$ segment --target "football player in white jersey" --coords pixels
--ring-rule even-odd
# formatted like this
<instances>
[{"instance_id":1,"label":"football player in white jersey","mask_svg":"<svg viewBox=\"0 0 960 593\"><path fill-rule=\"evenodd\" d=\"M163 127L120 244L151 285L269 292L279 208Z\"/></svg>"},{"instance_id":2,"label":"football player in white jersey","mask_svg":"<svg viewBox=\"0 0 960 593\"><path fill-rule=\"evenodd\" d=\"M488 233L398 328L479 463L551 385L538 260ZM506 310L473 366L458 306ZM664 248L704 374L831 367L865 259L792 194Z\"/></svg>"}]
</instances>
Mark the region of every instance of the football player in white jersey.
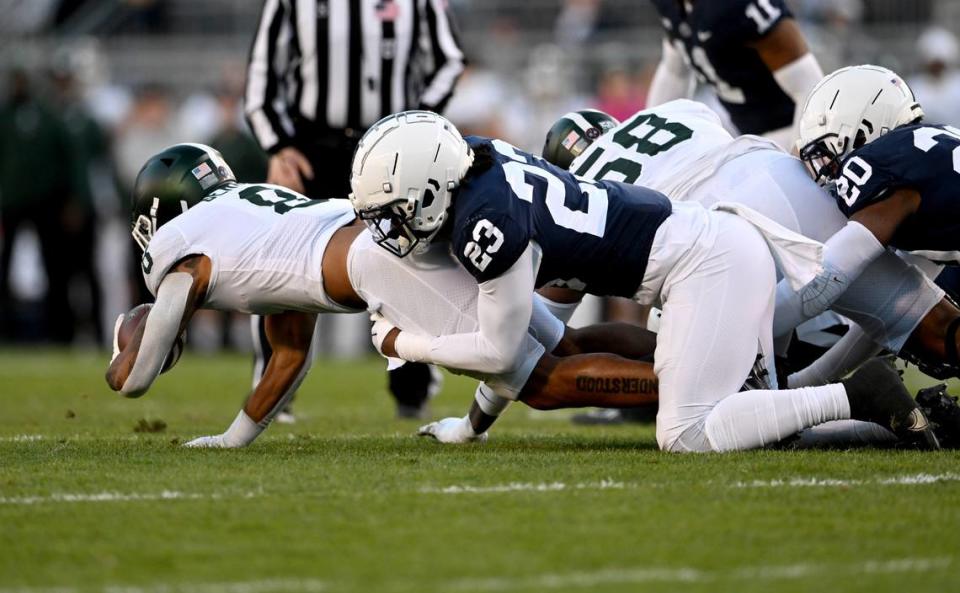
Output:
<instances>
[{"instance_id":1,"label":"football player in white jersey","mask_svg":"<svg viewBox=\"0 0 960 593\"><path fill-rule=\"evenodd\" d=\"M585 178L615 180L655 189L678 201L696 201L708 207L720 201L742 204L811 239L825 242L828 253L859 257L856 243L835 243L845 236L835 234L850 225L832 197L810 179L801 161L783 152L771 141L755 136L732 137L709 108L695 101L677 100L638 113L621 123L598 111L588 110L570 113L558 120L548 134L543 153L545 159ZM832 275L830 290L810 295L810 301L840 293L831 308L859 324L843 339L826 363L788 378L788 387L826 383L841 377L882 348L925 363L927 369L944 363L942 349L932 348L926 334L937 333L938 320L960 314L939 289L918 269L892 253L880 251L855 282L844 282L842 276ZM796 326L810 318L797 303L787 282L780 282L774 325L775 336L787 336ZM551 288L547 296L560 304L550 306L561 319L573 313L569 304L580 297L575 293ZM849 344L856 344L856 352L843 353ZM838 267L827 262L828 273ZM864 332L869 339L860 339Z\"/></svg>"},{"instance_id":2,"label":"football player in white jersey","mask_svg":"<svg viewBox=\"0 0 960 593\"><path fill-rule=\"evenodd\" d=\"M128 344L114 356L106 375L109 386L133 398L143 394L158 376L170 349L196 310L206 308L267 315L267 334L274 351L264 375L231 426L222 434L195 439L186 446L235 447L250 444L263 430L301 382L311 363L309 352L316 312L349 313L374 309L381 318L430 335L476 331L477 284L443 249L431 250L414 259L400 260L377 247L346 201L315 201L275 185L239 184L218 152L199 144L179 144L162 151L146 163L137 178L133 208L133 236L143 250L142 269L147 286L156 297L155 304ZM519 399L536 408L594 405L640 405L656 399L656 383L643 366L626 357L588 353L614 350L633 359L648 355L654 346L649 336L622 325L571 331L535 301L531 323L515 363L499 373L465 372L484 381L477 390L472 423L470 417L445 425L445 431L463 441L485 438L484 423L490 423L511 400ZM597 390L596 384L619 386L617 390Z\"/></svg>"}]
</instances>

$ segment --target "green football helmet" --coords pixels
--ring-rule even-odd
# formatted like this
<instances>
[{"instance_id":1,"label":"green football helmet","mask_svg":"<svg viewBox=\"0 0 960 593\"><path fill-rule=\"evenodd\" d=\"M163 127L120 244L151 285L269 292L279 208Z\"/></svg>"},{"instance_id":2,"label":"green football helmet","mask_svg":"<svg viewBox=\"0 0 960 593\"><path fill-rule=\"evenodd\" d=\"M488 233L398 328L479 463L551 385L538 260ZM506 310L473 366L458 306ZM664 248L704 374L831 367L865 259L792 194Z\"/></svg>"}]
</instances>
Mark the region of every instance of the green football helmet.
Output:
<instances>
[{"instance_id":1,"label":"green football helmet","mask_svg":"<svg viewBox=\"0 0 960 593\"><path fill-rule=\"evenodd\" d=\"M590 144L606 132L618 126L620 122L611 116L601 111L592 109L586 109L568 113L555 122L547 134L542 156L547 161L564 169L568 169L574 160L585 151Z\"/></svg>"},{"instance_id":2,"label":"green football helmet","mask_svg":"<svg viewBox=\"0 0 960 593\"><path fill-rule=\"evenodd\" d=\"M135 182L131 211L132 233L134 239L142 250L146 250L148 244L159 227L198 203L214 190L236 180L232 171L218 151L206 145L184 143L171 146L150 158L141 169Z\"/></svg>"}]
</instances>

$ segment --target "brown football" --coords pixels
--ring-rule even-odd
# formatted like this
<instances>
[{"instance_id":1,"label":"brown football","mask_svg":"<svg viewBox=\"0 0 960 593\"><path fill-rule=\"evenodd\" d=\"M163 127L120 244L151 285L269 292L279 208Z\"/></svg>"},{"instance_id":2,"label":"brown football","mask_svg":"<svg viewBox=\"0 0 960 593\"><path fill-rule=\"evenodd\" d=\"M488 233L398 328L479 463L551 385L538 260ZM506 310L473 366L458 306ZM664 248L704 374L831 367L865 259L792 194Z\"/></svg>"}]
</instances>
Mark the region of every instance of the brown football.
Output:
<instances>
[{"instance_id":1,"label":"brown football","mask_svg":"<svg viewBox=\"0 0 960 593\"><path fill-rule=\"evenodd\" d=\"M133 337L141 324L144 323L152 307L151 303L145 303L137 306L126 313L117 334L117 344L121 351L123 350ZM179 359L183 351L184 345L184 337L182 333L175 341L173 346L162 367L161 373L165 372L174 366Z\"/></svg>"}]
</instances>

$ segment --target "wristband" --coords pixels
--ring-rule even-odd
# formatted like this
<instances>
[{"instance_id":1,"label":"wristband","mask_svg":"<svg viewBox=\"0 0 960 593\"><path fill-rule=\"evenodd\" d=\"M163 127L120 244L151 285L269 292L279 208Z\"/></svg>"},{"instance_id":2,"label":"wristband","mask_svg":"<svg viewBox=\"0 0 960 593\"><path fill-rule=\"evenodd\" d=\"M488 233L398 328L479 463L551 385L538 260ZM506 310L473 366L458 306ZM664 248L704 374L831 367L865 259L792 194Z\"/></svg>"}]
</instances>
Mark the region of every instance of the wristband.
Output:
<instances>
[{"instance_id":1,"label":"wristband","mask_svg":"<svg viewBox=\"0 0 960 593\"><path fill-rule=\"evenodd\" d=\"M494 389L484 383L480 383L477 388L475 394L475 401L482 412L486 415L496 417L500 415L511 402L511 400L497 394Z\"/></svg>"},{"instance_id":2,"label":"wristband","mask_svg":"<svg viewBox=\"0 0 960 593\"><path fill-rule=\"evenodd\" d=\"M406 331L402 331L395 340L394 347L399 358L412 362L420 362L428 359L432 338L428 336L421 335Z\"/></svg>"}]
</instances>

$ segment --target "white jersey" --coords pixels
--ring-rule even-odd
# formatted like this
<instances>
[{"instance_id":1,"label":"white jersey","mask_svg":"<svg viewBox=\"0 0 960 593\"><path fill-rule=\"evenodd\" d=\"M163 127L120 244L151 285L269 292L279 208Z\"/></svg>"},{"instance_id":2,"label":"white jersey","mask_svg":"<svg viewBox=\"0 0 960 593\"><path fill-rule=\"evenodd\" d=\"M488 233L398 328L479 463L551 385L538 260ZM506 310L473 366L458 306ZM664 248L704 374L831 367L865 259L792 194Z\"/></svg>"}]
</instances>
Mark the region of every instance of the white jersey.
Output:
<instances>
[{"instance_id":1,"label":"white jersey","mask_svg":"<svg viewBox=\"0 0 960 593\"><path fill-rule=\"evenodd\" d=\"M772 150L781 152L778 146L771 141L757 136L742 136L735 138L725 130L718 116L703 103L682 99L669 102L637 113L600 137L572 162L569 170L588 179L619 181L656 190L675 200L682 199L726 162L754 150Z\"/></svg>"},{"instance_id":2,"label":"white jersey","mask_svg":"<svg viewBox=\"0 0 960 593\"><path fill-rule=\"evenodd\" d=\"M784 152L768 140L754 136L733 137L722 128L716 115L704 105L680 99L640 112L598 139L572 163L571 170L587 178L629 182L662 192L672 200L695 202L709 208L720 202L744 205L786 228L820 242L825 242L848 223L832 197L812 180L800 160ZM884 254L835 302L833 310L859 324L873 340L893 351L898 351L923 316L940 300L942 293L924 278L921 273L892 254ZM793 316L777 313L776 334L781 335L793 329L798 321ZM825 318L812 321L812 329L819 323L834 325L839 320L832 312ZM656 266L649 266L648 275L656 274Z\"/></svg>"},{"instance_id":3,"label":"white jersey","mask_svg":"<svg viewBox=\"0 0 960 593\"><path fill-rule=\"evenodd\" d=\"M214 192L204 200L160 227L152 238L142 258L142 269L147 287L155 295L162 279L177 262L190 255L205 255L211 260L212 268L204 306L208 308L265 315L288 310L311 312L341 312L352 311L332 301L324 290L321 265L325 249L333 233L355 219L355 212L346 200L315 201L278 186L263 184L235 184Z\"/></svg>"},{"instance_id":4,"label":"white jersey","mask_svg":"<svg viewBox=\"0 0 960 593\"><path fill-rule=\"evenodd\" d=\"M479 327L477 308L479 286L475 279L451 256L445 245L435 245L425 253L398 258L375 244L368 231L359 235L351 246L348 257L348 272L353 289L373 309L377 309L388 321L405 330L435 337L476 332ZM471 372L463 373L487 382L500 396L516 398L540 358L555 348L564 331L564 324L549 313L538 298L534 296L534 310L517 366L513 372L497 376Z\"/></svg>"}]
</instances>

